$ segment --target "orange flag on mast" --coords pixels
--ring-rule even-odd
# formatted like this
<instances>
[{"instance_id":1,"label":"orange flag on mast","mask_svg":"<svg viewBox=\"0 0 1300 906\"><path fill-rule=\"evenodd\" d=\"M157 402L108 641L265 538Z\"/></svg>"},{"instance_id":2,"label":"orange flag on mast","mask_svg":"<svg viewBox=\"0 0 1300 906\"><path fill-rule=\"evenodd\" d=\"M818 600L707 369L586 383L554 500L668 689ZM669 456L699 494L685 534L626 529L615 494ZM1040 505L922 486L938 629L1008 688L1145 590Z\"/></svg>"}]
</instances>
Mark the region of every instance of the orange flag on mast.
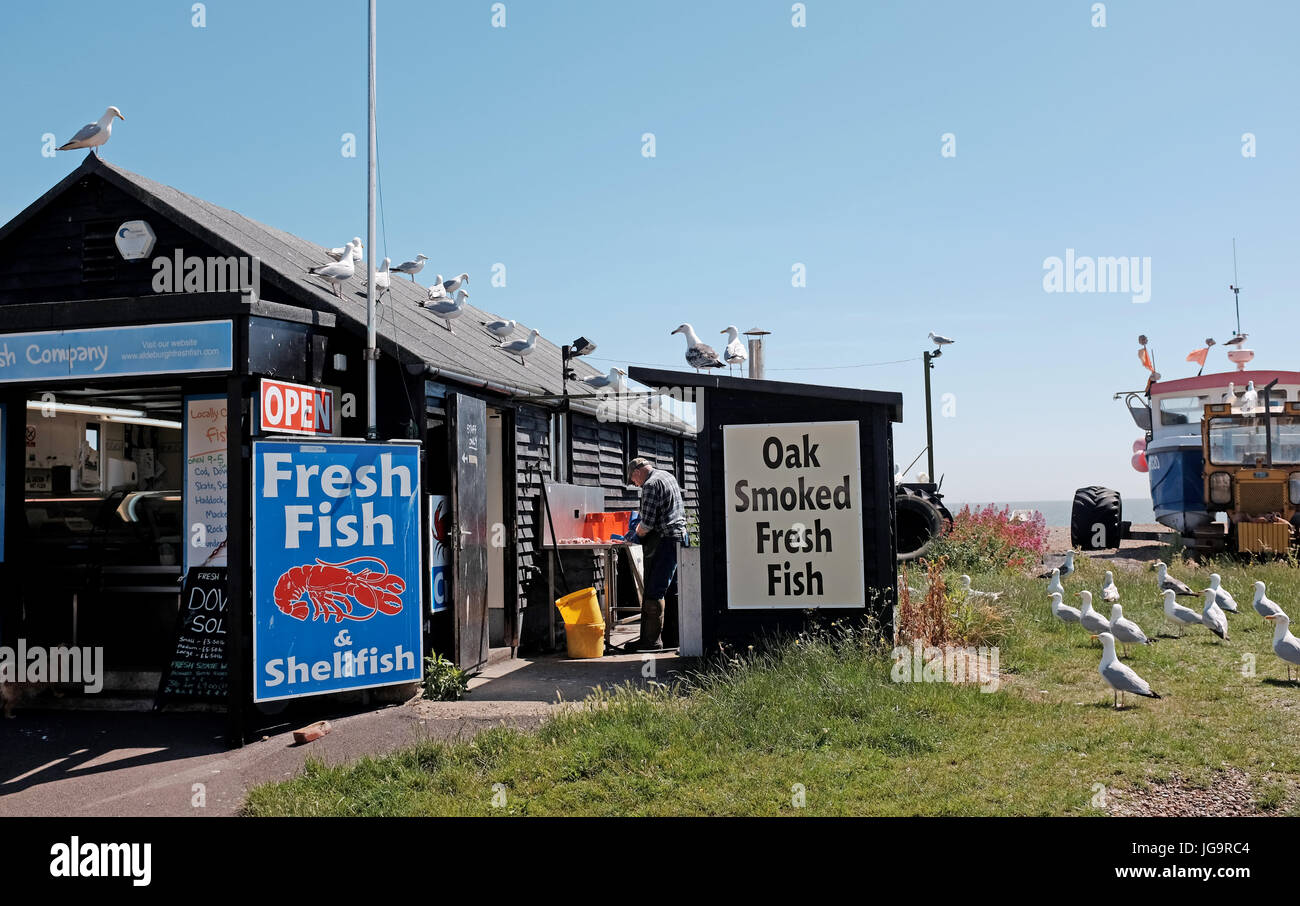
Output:
<instances>
[{"instance_id":1,"label":"orange flag on mast","mask_svg":"<svg viewBox=\"0 0 1300 906\"><path fill-rule=\"evenodd\" d=\"M1138 356L1139 360L1149 371L1154 372L1153 365L1149 353L1145 346L1138 351Z\"/></svg>"},{"instance_id":2,"label":"orange flag on mast","mask_svg":"<svg viewBox=\"0 0 1300 906\"><path fill-rule=\"evenodd\" d=\"M1203 368L1205 366L1209 350L1209 347L1205 347L1187 354L1186 361L1196 363Z\"/></svg>"}]
</instances>

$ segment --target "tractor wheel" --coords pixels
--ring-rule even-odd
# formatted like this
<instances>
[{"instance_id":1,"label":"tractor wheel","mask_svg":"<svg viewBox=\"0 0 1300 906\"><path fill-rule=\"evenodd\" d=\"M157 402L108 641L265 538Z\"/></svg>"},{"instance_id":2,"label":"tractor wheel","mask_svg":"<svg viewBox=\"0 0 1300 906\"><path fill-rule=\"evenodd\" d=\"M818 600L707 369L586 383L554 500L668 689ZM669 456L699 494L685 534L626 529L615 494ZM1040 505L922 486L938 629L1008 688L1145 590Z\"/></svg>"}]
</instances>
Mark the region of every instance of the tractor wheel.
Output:
<instances>
[{"instance_id":1,"label":"tractor wheel","mask_svg":"<svg viewBox=\"0 0 1300 906\"><path fill-rule=\"evenodd\" d=\"M944 528L944 518L938 506L927 496L911 494L902 489L896 496L896 522L897 562L910 562L924 556L930 549Z\"/></svg>"},{"instance_id":2,"label":"tractor wheel","mask_svg":"<svg viewBox=\"0 0 1300 906\"><path fill-rule=\"evenodd\" d=\"M953 524L953 516L942 500L942 496L928 490L927 486L899 485L897 490L899 495L904 495L924 499L931 503L938 511L947 529L951 529Z\"/></svg>"},{"instance_id":3,"label":"tractor wheel","mask_svg":"<svg viewBox=\"0 0 1300 906\"><path fill-rule=\"evenodd\" d=\"M1122 501L1119 492L1098 485L1078 489L1074 496L1071 519L1071 543L1074 548L1088 550L1118 549L1122 538L1121 518L1122 514Z\"/></svg>"}]
</instances>

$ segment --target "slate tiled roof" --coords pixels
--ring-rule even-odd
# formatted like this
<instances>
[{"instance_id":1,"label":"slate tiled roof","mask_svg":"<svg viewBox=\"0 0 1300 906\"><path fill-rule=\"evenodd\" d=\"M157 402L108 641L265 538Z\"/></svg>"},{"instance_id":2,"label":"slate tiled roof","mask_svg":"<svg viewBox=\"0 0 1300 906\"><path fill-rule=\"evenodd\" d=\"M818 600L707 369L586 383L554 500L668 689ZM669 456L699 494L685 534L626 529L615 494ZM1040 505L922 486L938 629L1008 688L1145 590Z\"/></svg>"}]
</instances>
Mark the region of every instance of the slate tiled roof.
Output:
<instances>
[{"instance_id":1,"label":"slate tiled roof","mask_svg":"<svg viewBox=\"0 0 1300 906\"><path fill-rule=\"evenodd\" d=\"M90 154L79 169L95 173L202 238L224 254L255 256L260 259L262 299L335 312L342 328L365 334L367 308L363 267L342 289L342 301L324 281L306 274L309 268L330 262L324 247L126 170ZM384 354L397 355L404 364L420 362L542 394L561 393L561 348L541 336L525 367L519 359L494 347L497 342L479 323L499 317L467 303L465 313L453 322L454 333L444 329L443 322L422 311L416 303L427 298L427 287L420 279L434 279L433 266L427 265L414 283L405 275L393 274L390 293L385 294L379 307L379 345ZM600 373L579 359L572 365L580 377ZM526 339L529 327L521 322L515 337ZM466 289L475 294L474 276Z\"/></svg>"}]
</instances>

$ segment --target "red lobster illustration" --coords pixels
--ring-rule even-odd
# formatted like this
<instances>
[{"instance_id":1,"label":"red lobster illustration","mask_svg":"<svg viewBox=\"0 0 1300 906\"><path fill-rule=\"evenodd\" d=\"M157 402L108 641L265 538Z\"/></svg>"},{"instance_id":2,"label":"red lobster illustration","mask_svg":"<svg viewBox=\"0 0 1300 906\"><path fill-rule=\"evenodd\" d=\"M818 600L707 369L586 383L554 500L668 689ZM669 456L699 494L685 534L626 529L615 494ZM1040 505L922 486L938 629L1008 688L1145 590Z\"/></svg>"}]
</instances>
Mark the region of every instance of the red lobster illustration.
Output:
<instances>
[{"instance_id":1,"label":"red lobster illustration","mask_svg":"<svg viewBox=\"0 0 1300 906\"><path fill-rule=\"evenodd\" d=\"M387 563L374 557L361 557L339 563L328 563L318 559L315 565L292 566L279 578L274 591L274 603L284 613L298 620L307 620L309 600L313 606L312 619L323 615L326 623L332 615L337 623L345 619L367 620L379 612L389 615L400 613L402 606L400 595L406 584L401 577L388 575ZM343 567L360 562L378 563L383 572L377 573L368 568L355 573ZM371 609L363 615L352 613L353 603Z\"/></svg>"}]
</instances>

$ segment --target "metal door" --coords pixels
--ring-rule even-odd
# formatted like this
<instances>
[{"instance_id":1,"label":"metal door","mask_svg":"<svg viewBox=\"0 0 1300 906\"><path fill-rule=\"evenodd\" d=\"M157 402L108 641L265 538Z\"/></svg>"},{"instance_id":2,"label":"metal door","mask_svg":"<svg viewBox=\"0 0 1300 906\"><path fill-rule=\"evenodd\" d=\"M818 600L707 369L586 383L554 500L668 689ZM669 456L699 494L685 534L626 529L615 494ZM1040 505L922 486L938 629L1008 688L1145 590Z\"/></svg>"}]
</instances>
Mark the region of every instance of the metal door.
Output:
<instances>
[{"instance_id":1,"label":"metal door","mask_svg":"<svg viewBox=\"0 0 1300 906\"><path fill-rule=\"evenodd\" d=\"M448 397L450 460L452 467L452 552L454 563L455 646L458 666L467 671L477 671L487 663L489 648L486 543L488 543L486 453L487 420L485 401L452 392Z\"/></svg>"}]
</instances>

